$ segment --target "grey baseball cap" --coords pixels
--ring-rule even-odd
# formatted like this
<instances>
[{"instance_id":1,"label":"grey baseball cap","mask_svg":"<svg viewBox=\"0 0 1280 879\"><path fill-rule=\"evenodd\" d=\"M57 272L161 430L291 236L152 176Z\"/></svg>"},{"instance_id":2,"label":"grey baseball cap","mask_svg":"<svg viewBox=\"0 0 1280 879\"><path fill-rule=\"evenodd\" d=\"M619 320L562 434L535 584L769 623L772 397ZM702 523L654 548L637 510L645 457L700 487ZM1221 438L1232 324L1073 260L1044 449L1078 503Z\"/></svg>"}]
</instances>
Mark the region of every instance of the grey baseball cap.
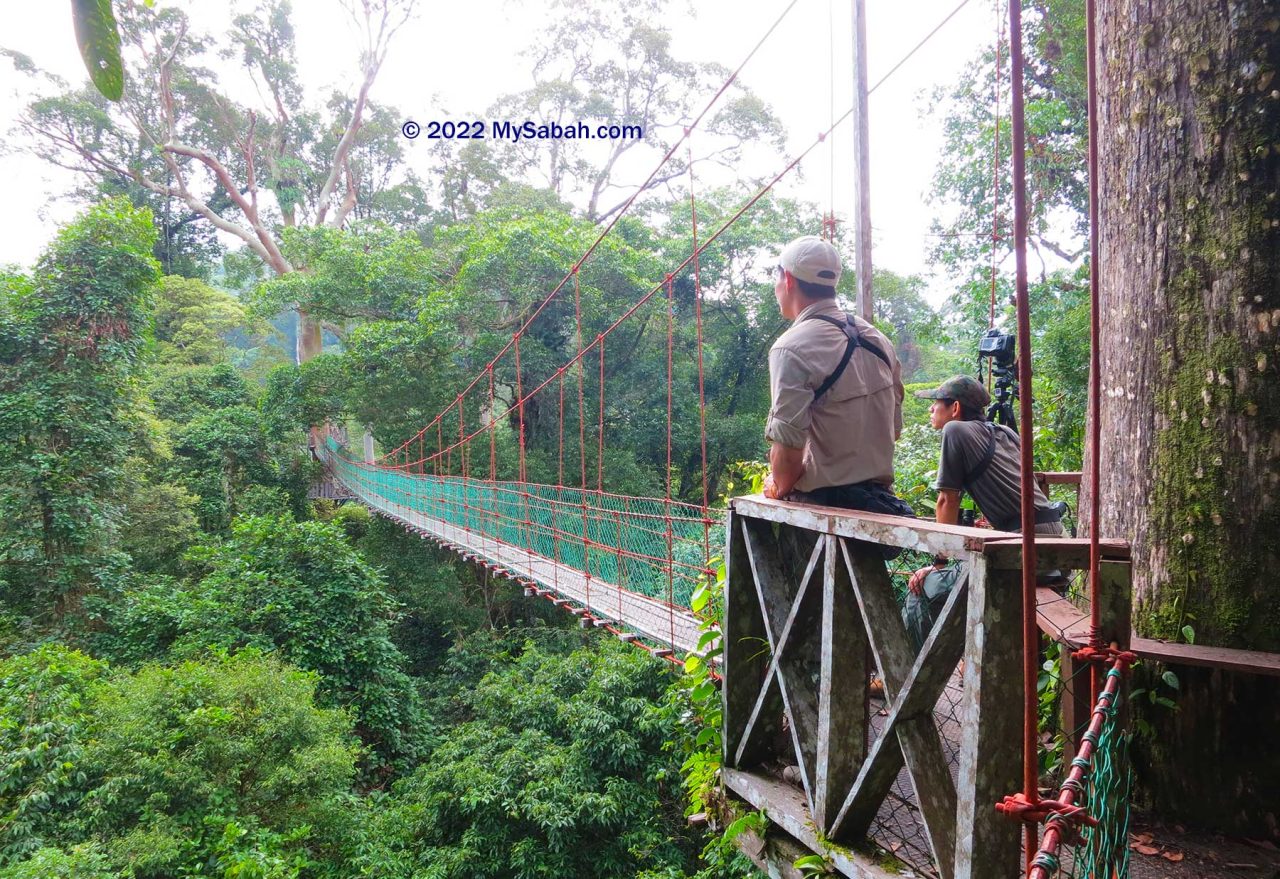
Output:
<instances>
[{"instance_id":1,"label":"grey baseball cap","mask_svg":"<svg viewBox=\"0 0 1280 879\"><path fill-rule=\"evenodd\" d=\"M972 409L981 410L991 402L990 394L984 386L974 378L966 375L957 375L945 381L935 389L914 392L916 397L931 399L946 399L959 401L962 405Z\"/></svg>"},{"instance_id":2,"label":"grey baseball cap","mask_svg":"<svg viewBox=\"0 0 1280 879\"><path fill-rule=\"evenodd\" d=\"M806 282L834 287L838 281L842 270L839 254L833 245L816 236L802 236L789 243L782 251L779 260L781 267L798 279Z\"/></svg>"}]
</instances>

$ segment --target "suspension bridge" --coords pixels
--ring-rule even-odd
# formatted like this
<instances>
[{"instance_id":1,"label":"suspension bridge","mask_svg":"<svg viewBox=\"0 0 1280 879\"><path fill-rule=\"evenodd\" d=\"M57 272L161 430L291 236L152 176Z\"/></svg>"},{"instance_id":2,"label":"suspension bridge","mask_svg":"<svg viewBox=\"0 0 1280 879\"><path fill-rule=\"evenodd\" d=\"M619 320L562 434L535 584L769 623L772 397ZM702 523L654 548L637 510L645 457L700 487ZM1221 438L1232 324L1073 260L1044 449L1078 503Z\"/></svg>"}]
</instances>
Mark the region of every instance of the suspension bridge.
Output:
<instances>
[{"instance_id":1,"label":"suspension bridge","mask_svg":"<svg viewBox=\"0 0 1280 879\"><path fill-rule=\"evenodd\" d=\"M706 632L719 630L723 699L723 781L735 800L766 813L774 831L743 848L784 873L800 853L818 853L843 876L892 876L888 861L940 879L1005 877L1024 869L1030 877L1126 875L1127 794L1121 702L1129 636L1129 572L1126 546L1097 539L1034 539L1026 491L1021 535L745 497L715 510L708 495L702 256L854 112L845 112L712 230L700 237L690 137L787 15L793 1L664 154L649 176L481 370L422 428L381 454L352 454L340 429L316 428L311 443L338 492L541 595L582 620L677 664L706 644ZM594 252L683 146L687 151L692 247L594 339L584 326L582 287ZM666 367L665 474L661 498L611 492L606 410L639 334L620 338L619 329L640 322L662 328ZM942 554L964 562L963 574L918 656L909 646L899 610L903 570L885 567L880 547L902 550L908 567ZM1030 388L1025 266L1025 194L1022 189L1020 5L1010 2L1015 221L1022 387ZM690 411L687 388L696 388L701 496L675 484L676 411ZM550 325L563 335L571 295L573 355L555 367L529 363L528 341ZM692 601L698 586L715 578L714 558L723 555L723 619L703 621ZM1077 603L1035 586L1036 571L1053 568L1087 571ZM1042 631L1061 662L1049 683L1053 717L1041 717ZM869 700L866 681L873 669L884 683L884 708ZM676 305L676 279L692 285L692 303ZM1030 394L1025 393L1020 420L1030 437ZM1023 486L1031 482L1029 440L1024 446ZM860 252L869 252L869 223L860 225ZM870 263L859 259L859 279L866 288ZM859 101L870 95L864 70ZM860 848L873 840L882 854ZM834 211L822 226L831 235Z\"/></svg>"}]
</instances>

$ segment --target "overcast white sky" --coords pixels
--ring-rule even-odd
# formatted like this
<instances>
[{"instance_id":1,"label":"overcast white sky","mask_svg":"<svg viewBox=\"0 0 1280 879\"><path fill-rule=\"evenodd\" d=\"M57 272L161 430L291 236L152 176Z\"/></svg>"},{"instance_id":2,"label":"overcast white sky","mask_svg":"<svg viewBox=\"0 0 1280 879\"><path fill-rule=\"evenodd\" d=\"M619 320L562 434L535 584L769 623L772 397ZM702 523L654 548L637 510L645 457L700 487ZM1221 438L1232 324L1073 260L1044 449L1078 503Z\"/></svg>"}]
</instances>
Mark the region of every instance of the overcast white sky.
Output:
<instances>
[{"instance_id":1,"label":"overcast white sky","mask_svg":"<svg viewBox=\"0 0 1280 879\"><path fill-rule=\"evenodd\" d=\"M497 97L529 86L528 62L519 55L548 13L541 0L469 0L461 3L422 3L417 15L398 36L375 87L374 98L423 123L433 118L480 118ZM954 80L964 65L993 40L997 12L991 0L972 0L944 29L871 97L872 218L875 229L874 263L902 273L923 273L931 214L923 198L942 147L937 121L923 117L924 93ZM789 156L804 148L829 124L833 102L837 117L849 107L852 86L850 0L801 0L744 71L741 80L769 104L787 127ZM73 185L69 173L46 165L23 153L0 154L0 180L4 181L6 210L0 214L0 263L30 264L58 225L76 213L76 206L58 197ZM736 67L789 0L696 0L696 15L677 0L665 25L673 32L675 57ZM331 0L294 2L300 72L307 93L323 96L332 86L351 91L357 71L347 18ZM31 55L39 65L76 83L85 80L66 3L26 3L8 10L1 45ZM867 0L870 79L873 83L958 4L959 0ZM835 211L847 216L853 201L851 128L847 123L805 163L803 181L788 179L780 192L816 201L824 210L831 200L833 157ZM22 81L5 60L0 66L0 130L7 132L25 99ZM228 14L207 4L186 7L198 25L219 31ZM758 151L749 158L752 174L774 174L789 158ZM421 175L431 175L424 140L418 140L408 156ZM641 180L655 160L646 157L634 177ZM931 299L947 292L935 278Z\"/></svg>"}]
</instances>

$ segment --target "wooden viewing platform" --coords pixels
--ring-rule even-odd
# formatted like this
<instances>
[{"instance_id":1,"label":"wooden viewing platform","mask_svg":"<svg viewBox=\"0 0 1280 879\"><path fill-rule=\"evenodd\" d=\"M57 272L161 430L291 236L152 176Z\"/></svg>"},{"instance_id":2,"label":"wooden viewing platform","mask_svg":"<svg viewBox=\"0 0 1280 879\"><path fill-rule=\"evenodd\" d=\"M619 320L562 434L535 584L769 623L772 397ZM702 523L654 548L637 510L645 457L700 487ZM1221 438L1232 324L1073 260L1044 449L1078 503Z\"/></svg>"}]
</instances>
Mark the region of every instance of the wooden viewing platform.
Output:
<instances>
[{"instance_id":1,"label":"wooden viewing platform","mask_svg":"<svg viewBox=\"0 0 1280 879\"><path fill-rule=\"evenodd\" d=\"M772 854L769 838L749 854L776 873L787 876L796 843L825 856L842 875L867 879L889 875L878 859L861 848L871 838L895 853L893 833L919 829L894 826L894 821L917 820L922 827L928 863L908 862L915 870L947 879L1005 878L1020 873L1020 825L998 814L993 805L1021 787L1023 705L1021 555L1020 535L875 514L795 504L752 496L732 500L727 525L723 680L724 781L734 795L767 814L779 844ZM946 555L964 562L966 573L953 589L919 655L913 653L880 548L885 546ZM1126 646L1129 639L1129 567L1127 546L1110 540L1105 545L1101 586L1104 638ZM1089 541L1069 538L1037 539L1038 566L1043 570L1088 567ZM885 683L885 717L881 720L868 710L867 680L874 666ZM1054 609L1040 615L1043 629L1061 640L1056 593L1042 597ZM914 799L911 819L885 819L897 800ZM799 787L780 781L777 765L794 765Z\"/></svg>"}]
</instances>

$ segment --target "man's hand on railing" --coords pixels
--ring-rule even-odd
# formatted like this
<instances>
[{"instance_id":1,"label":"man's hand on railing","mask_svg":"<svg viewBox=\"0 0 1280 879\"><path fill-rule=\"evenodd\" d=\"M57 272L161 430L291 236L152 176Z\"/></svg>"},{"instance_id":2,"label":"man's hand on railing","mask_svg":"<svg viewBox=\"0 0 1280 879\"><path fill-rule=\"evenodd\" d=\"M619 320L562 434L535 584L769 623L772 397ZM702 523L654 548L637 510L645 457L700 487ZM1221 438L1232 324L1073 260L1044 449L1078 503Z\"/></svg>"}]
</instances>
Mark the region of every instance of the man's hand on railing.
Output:
<instances>
[{"instance_id":1,"label":"man's hand on railing","mask_svg":"<svg viewBox=\"0 0 1280 879\"><path fill-rule=\"evenodd\" d=\"M908 581L908 588L910 592L918 596L923 596L924 582L927 576L931 573L940 572L946 568L948 561L944 556L939 556L934 564L918 569L912 573Z\"/></svg>"},{"instance_id":2,"label":"man's hand on railing","mask_svg":"<svg viewBox=\"0 0 1280 879\"><path fill-rule=\"evenodd\" d=\"M924 581L928 574L935 571L935 567L931 565L918 569L912 573L908 582L908 588L910 592L918 596L923 595L923 587Z\"/></svg>"},{"instance_id":3,"label":"man's hand on railing","mask_svg":"<svg viewBox=\"0 0 1280 879\"><path fill-rule=\"evenodd\" d=\"M762 490L763 496L770 499L776 499L778 497L775 484L772 475L767 475L763 483Z\"/></svg>"}]
</instances>

